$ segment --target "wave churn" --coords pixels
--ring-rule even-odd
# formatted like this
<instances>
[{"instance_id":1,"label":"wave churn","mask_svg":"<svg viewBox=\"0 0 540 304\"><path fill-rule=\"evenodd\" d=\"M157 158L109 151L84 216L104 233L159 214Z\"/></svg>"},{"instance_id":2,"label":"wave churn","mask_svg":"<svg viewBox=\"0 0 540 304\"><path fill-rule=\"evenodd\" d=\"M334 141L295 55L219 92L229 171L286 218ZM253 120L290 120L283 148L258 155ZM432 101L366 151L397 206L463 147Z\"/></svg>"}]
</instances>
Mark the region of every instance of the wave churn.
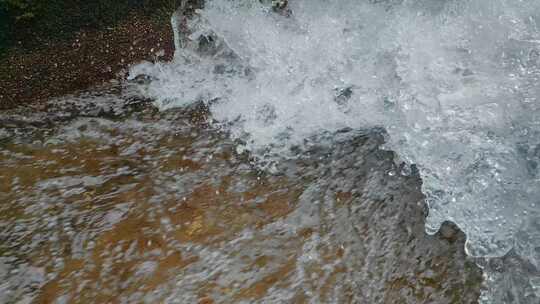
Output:
<instances>
[{"instance_id":1,"label":"wave churn","mask_svg":"<svg viewBox=\"0 0 540 304\"><path fill-rule=\"evenodd\" d=\"M508 290L519 290L523 301L533 303L540 295L540 105L537 99L540 94L540 2L509 0L469 1L410 1L406 0L368 1L299 0L290 1L288 10L277 13L270 6L253 1L212 0L187 21L179 10L173 17L177 49L172 63L143 63L132 68L131 77L144 74L153 80L139 87L145 96L153 98L161 109L183 106L196 102L207 102L214 120L240 142L238 150L248 150L263 163L267 164L294 156L295 147L302 146L306 139L321 133L350 129L384 128L386 136L386 148L395 151L403 162L416 165L423 180L422 188L430 210L425 229L434 234L445 220L454 221L467 235L466 251L469 255L484 258L500 257L511 254L519 257L526 270L511 270L514 274L500 274L486 269L487 287L482 301L496 304L502 296L497 294L498 286Z\"/></svg>"}]
</instances>

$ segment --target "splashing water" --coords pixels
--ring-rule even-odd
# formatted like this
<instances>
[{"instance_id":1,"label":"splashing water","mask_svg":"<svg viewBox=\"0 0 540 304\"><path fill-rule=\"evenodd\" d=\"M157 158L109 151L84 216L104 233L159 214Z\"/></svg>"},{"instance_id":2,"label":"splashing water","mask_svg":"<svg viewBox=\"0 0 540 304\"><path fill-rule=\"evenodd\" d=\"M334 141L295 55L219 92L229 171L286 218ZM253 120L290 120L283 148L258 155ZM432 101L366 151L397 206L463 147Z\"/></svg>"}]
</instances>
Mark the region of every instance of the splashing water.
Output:
<instances>
[{"instance_id":1,"label":"splashing water","mask_svg":"<svg viewBox=\"0 0 540 304\"><path fill-rule=\"evenodd\" d=\"M288 10L277 13L267 6L254 1L235 1L213 0L191 20L182 19L180 11L173 18L175 24L189 23L175 28L178 49L173 63L141 64L131 70L132 77L142 74L150 76L152 81L141 87L145 95L155 99L161 109L182 106L201 100L209 104L213 119L243 143L238 149L247 149L264 162L294 156L295 147L301 146L306 139L322 132L334 132L344 128L359 129L383 127L387 135L386 148L396 151L402 160L418 166L430 211L426 227L429 233L436 232L444 220L451 220L467 233L466 251L470 256L499 258L513 252L529 266L527 277L519 286L537 300L539 295L540 241L540 108L537 98L540 92L540 2L509 0L469 1L410 1L406 0L370 1L340 1L304 0L290 1Z\"/></svg>"},{"instance_id":2,"label":"splashing water","mask_svg":"<svg viewBox=\"0 0 540 304\"><path fill-rule=\"evenodd\" d=\"M479 296L481 272L463 250L465 235L447 222L436 236L423 234L425 215L418 177L394 174L393 153L379 149L383 139L380 133L351 130L337 134L324 134L306 144L307 149L298 151L296 158L279 162L279 174L268 174L250 165L247 153L236 153L235 144L225 134L207 125L200 105L159 112L144 100L133 98L129 82L126 87L103 86L81 94L44 102L36 112L30 105L0 113L0 303L398 303L474 303Z\"/></svg>"}]
</instances>

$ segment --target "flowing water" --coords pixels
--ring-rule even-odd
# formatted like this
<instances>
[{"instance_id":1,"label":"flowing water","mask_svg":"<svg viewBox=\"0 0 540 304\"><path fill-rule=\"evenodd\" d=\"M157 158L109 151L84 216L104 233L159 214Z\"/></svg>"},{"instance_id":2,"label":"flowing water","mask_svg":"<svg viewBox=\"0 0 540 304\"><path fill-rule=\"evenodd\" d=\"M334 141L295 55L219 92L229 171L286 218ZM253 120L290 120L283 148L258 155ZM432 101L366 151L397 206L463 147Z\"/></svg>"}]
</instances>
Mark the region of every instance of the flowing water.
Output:
<instances>
[{"instance_id":1,"label":"flowing water","mask_svg":"<svg viewBox=\"0 0 540 304\"><path fill-rule=\"evenodd\" d=\"M380 131L343 130L310 138L293 159L283 159L272 173L260 169L259 163L246 152L239 152L230 135L210 126L207 108L199 104L184 109L159 112L146 101L132 98L130 86L121 88L101 88L79 96L69 96L34 107L23 107L1 113L0 170L0 303L476 303L483 282L480 271L464 252L464 235L448 222L440 234L432 237L424 233L425 211L418 177L398 174L391 152L381 150L382 138Z\"/></svg>"},{"instance_id":2,"label":"flowing water","mask_svg":"<svg viewBox=\"0 0 540 304\"><path fill-rule=\"evenodd\" d=\"M181 9L172 17L177 49L172 63L142 63L131 68L130 81L51 101L41 105L16 108L0 115L0 303L540 303L539 146L538 76L540 72L540 2L511 0L380 0L291 0L285 9L254 1L212 0L188 19Z\"/></svg>"},{"instance_id":3,"label":"flowing water","mask_svg":"<svg viewBox=\"0 0 540 304\"><path fill-rule=\"evenodd\" d=\"M457 224L468 235L465 248L468 255L480 258L518 257L524 267L517 267L512 279L487 269L494 286L505 285L504 290L520 289L518 302L537 303L540 290L540 198L539 160L540 109L538 105L540 65L540 2L512 0L389 0L373 1L291 0L285 9L252 1L212 0L189 21L179 12L173 18L178 49L173 64L142 64L132 69L132 76L145 75L152 80L141 88L144 95L155 99L161 109L182 106L197 101L206 102L214 119L226 128L233 138L243 142L237 149L250 151L271 172L282 157L295 157L296 150L304 145L306 138L346 128L356 130L380 127L386 131L385 148L396 152L400 160L416 166L423 181L422 189L429 207L426 231L434 234L447 219ZM497 302L490 295L502 289L495 286L484 301Z\"/></svg>"}]
</instances>

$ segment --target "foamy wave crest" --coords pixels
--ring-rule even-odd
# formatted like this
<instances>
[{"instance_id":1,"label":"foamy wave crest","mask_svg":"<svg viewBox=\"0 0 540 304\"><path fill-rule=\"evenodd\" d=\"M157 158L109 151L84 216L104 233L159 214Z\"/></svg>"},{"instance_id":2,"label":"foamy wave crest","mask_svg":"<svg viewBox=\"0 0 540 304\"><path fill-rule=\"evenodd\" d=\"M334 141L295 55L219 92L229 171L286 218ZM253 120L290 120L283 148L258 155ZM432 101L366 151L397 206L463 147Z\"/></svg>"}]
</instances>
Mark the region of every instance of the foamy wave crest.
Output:
<instances>
[{"instance_id":1,"label":"foamy wave crest","mask_svg":"<svg viewBox=\"0 0 540 304\"><path fill-rule=\"evenodd\" d=\"M539 297L540 241L540 82L540 2L509 0L464 1L400 0L374 1L290 0L288 9L276 9L255 1L212 0L191 20L184 19L179 11L173 18L178 48L173 63L142 64L132 68L132 78L143 73L153 80L140 88L163 109L201 101L209 104L213 119L227 127L232 136L243 141L246 149L263 159L272 155L291 156L291 149L313 135L348 128L355 129L381 127L387 131L387 148L396 151L401 159L418 166L430 211L427 226L428 232L436 232L443 221L450 220L459 225L468 235L466 251L474 257L502 257L512 250L530 266L529 276L520 287L526 294L525 300Z\"/></svg>"}]
</instances>

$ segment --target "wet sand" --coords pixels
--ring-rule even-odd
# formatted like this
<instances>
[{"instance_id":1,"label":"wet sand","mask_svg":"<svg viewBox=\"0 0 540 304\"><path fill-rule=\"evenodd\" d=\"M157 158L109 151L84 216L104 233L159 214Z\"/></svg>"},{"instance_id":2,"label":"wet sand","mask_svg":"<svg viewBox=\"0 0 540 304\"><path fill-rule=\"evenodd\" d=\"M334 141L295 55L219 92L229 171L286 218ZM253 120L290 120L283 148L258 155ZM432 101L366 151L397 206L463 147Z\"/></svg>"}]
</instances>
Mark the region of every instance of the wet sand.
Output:
<instances>
[{"instance_id":1,"label":"wet sand","mask_svg":"<svg viewBox=\"0 0 540 304\"><path fill-rule=\"evenodd\" d=\"M0 109L5 109L26 103L36 103L75 92L116 79L123 79L128 65L145 60L151 61L160 60L171 60L173 52L173 41L168 18L158 18L137 14L133 14L115 26L99 30L83 30L67 41L51 42L29 52L14 49L4 58L0 62Z\"/></svg>"}]
</instances>

